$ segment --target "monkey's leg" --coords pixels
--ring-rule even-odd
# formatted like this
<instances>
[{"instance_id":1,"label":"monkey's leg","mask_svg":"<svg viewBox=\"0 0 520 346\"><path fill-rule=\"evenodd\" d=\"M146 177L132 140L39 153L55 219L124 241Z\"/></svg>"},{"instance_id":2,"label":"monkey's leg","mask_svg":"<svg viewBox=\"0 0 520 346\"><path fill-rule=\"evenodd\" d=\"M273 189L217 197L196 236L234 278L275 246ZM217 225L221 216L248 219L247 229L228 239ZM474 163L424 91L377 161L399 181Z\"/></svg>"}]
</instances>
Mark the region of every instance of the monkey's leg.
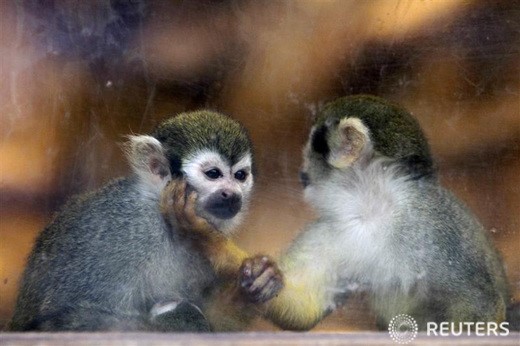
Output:
<instances>
[{"instance_id":1,"label":"monkey's leg","mask_svg":"<svg viewBox=\"0 0 520 346\"><path fill-rule=\"evenodd\" d=\"M213 294L205 308L204 311L211 325L212 331L223 332L244 330L258 314L258 310L255 304L248 302L243 296L235 282L230 282L220 286Z\"/></svg>"},{"instance_id":2,"label":"monkey's leg","mask_svg":"<svg viewBox=\"0 0 520 346\"><path fill-rule=\"evenodd\" d=\"M504 321L506 317L506 303L503 298L496 292L486 292L486 293L476 290L466 290L465 295L462 297L459 295L452 294L451 303L447 310L447 320L455 322L473 322L486 321L499 323Z\"/></svg>"},{"instance_id":3,"label":"monkey's leg","mask_svg":"<svg viewBox=\"0 0 520 346\"><path fill-rule=\"evenodd\" d=\"M150 312L148 331L167 332L210 332L210 326L208 321L201 310L195 305L185 300L156 304Z\"/></svg>"}]
</instances>

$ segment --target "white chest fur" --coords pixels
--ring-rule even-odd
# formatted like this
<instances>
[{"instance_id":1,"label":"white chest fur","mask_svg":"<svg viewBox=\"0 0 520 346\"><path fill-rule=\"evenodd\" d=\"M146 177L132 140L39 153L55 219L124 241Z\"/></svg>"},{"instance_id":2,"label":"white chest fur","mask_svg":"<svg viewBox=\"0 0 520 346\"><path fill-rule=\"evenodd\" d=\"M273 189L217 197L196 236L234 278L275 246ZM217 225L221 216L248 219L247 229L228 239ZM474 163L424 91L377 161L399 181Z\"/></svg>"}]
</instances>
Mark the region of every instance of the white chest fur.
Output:
<instances>
[{"instance_id":1,"label":"white chest fur","mask_svg":"<svg viewBox=\"0 0 520 346\"><path fill-rule=\"evenodd\" d=\"M406 178L398 175L395 169L386 165L383 160L375 160L364 167L353 167L348 172L342 171L334 172L325 184L308 187L305 198L318 209L321 216L320 222L326 223L326 231L334 239L328 243L332 246L328 251L335 257L341 277L368 285L377 291L398 284L406 291L415 279L414 270L406 264L407 254L400 252L395 240L399 238L395 220L403 216L407 207L406 203L412 192Z\"/></svg>"}]
</instances>

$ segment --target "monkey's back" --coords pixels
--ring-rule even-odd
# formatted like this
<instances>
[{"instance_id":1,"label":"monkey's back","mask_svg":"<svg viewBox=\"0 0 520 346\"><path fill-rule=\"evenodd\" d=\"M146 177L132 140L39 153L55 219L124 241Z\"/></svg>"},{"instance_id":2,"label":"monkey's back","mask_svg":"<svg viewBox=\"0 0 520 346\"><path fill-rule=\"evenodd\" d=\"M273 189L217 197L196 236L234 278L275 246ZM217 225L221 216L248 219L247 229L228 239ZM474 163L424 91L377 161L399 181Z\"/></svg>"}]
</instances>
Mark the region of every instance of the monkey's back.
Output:
<instances>
[{"instance_id":1,"label":"monkey's back","mask_svg":"<svg viewBox=\"0 0 520 346\"><path fill-rule=\"evenodd\" d=\"M407 199L396 214L396 218L392 226L393 236L388 244L388 249L394 253L395 261L401 262L402 270L397 276L413 276L406 281L414 283L404 290L399 290L399 280L396 280L396 287L389 287L388 291L378 296L375 304L388 320L394 316L397 310L409 309L409 313L421 322L432 321L501 321L505 315L505 307L508 301L507 282L500 257L487 232L467 207L458 200L448 191L439 185L434 178L410 182Z\"/></svg>"},{"instance_id":2,"label":"monkey's back","mask_svg":"<svg viewBox=\"0 0 520 346\"><path fill-rule=\"evenodd\" d=\"M182 239L173 231L167 228L160 214L157 201L141 194L135 177L114 180L98 191L73 198L55 217L37 238L21 282L20 291L10 329L15 330L40 329L133 329L136 322L156 303L183 298L200 304L204 291L214 279L213 273L206 261L191 249L190 243ZM82 314L85 321L99 319L99 325L78 321ZM124 325L124 319L135 322ZM103 315L110 316L103 323Z\"/></svg>"}]
</instances>

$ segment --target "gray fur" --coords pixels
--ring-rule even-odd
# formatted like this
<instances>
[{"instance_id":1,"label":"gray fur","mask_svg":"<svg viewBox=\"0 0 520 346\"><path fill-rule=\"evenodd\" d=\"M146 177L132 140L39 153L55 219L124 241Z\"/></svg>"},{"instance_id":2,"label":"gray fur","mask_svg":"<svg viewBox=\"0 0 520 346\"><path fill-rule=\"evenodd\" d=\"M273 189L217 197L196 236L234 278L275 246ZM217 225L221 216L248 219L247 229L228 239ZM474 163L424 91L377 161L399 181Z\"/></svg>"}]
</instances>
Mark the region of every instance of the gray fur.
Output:
<instances>
[{"instance_id":1,"label":"gray fur","mask_svg":"<svg viewBox=\"0 0 520 346\"><path fill-rule=\"evenodd\" d=\"M191 249L191 244L168 230L159 212L156 201L142 198L136 176L115 181L96 192L72 199L38 238L24 274L14 316L10 325L10 330L120 330L141 330L154 329L148 320L148 312L157 302L185 299L198 303L202 303L204 289L211 287L214 277L207 262Z\"/></svg>"},{"instance_id":2,"label":"gray fur","mask_svg":"<svg viewBox=\"0 0 520 346\"><path fill-rule=\"evenodd\" d=\"M182 235L170 224L165 222L159 206L161 193L171 178L170 163L163 153L172 151L163 137L163 144L151 136L131 136L126 151L133 171L132 175L112 181L97 191L72 198L40 234L29 257L20 285L20 291L9 329L13 331L37 330L50 331L138 330L151 331L209 331L210 327L198 307L203 311L210 302L213 291L220 283L208 261L194 246L194 240ZM224 121L207 124L206 132L198 135L210 136L214 133L227 133L219 127L237 123L224 117ZM159 314L159 306L173 306L178 308ZM200 123L196 114L186 117ZM160 127L165 131L168 122ZM186 152L194 152L186 148Z\"/></svg>"}]
</instances>

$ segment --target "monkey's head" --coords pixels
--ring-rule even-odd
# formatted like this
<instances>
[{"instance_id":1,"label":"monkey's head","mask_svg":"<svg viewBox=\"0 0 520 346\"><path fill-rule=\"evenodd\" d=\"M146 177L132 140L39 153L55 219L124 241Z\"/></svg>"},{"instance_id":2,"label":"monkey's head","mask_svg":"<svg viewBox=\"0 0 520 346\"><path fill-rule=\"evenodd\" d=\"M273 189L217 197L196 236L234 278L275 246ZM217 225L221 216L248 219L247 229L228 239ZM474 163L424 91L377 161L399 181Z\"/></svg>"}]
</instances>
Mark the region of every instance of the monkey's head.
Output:
<instances>
[{"instance_id":1,"label":"monkey's head","mask_svg":"<svg viewBox=\"0 0 520 346\"><path fill-rule=\"evenodd\" d=\"M251 143L245 128L237 122L221 114L210 111L197 111L178 115L167 120L158 127L151 136L137 136L136 138L145 137L149 143L155 142L154 146L158 148L153 154L143 155L137 161L142 163L153 176L155 171L155 181L161 182L155 191L160 193L170 179L185 177L189 188L197 191L197 213L208 220L220 231L227 235L240 223L247 209L252 191L254 180L253 155Z\"/></svg>"},{"instance_id":2,"label":"monkey's head","mask_svg":"<svg viewBox=\"0 0 520 346\"><path fill-rule=\"evenodd\" d=\"M382 157L399 165L400 169L412 179L417 179L427 176L434 176L434 169L429 147L427 141L416 120L404 109L375 96L363 95L358 95L340 98L327 104L317 117L304 150L304 161L300 176L302 184L306 187L318 184L324 181L335 172L347 171L356 166L366 163L375 158Z\"/></svg>"}]
</instances>

